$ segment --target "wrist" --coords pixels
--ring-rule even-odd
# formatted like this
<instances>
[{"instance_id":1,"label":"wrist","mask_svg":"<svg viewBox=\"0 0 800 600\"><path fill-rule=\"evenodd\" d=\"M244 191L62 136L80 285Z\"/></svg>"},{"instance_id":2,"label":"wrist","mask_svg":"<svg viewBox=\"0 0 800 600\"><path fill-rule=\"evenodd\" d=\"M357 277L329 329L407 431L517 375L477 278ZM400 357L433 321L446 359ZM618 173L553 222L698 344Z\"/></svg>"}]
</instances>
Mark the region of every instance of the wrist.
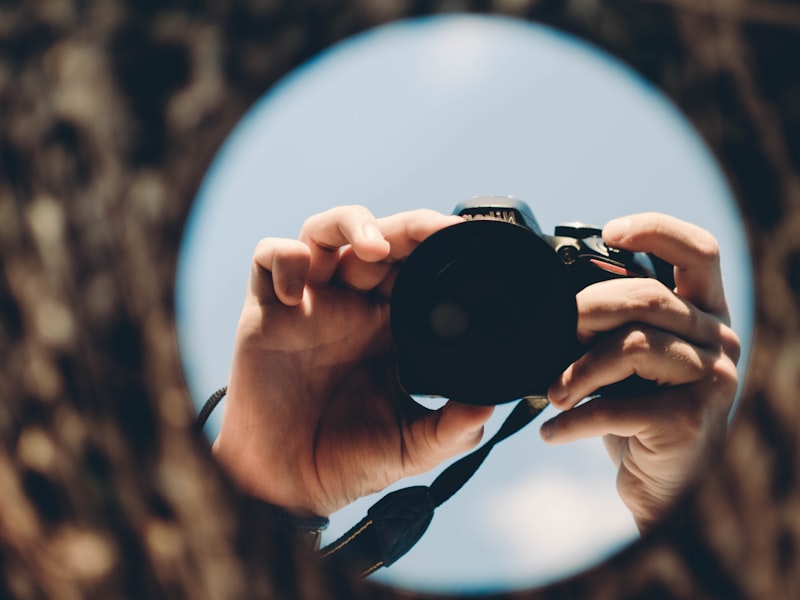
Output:
<instances>
[{"instance_id":1,"label":"wrist","mask_svg":"<svg viewBox=\"0 0 800 600\"><path fill-rule=\"evenodd\" d=\"M253 453L235 443L227 443L221 434L212 445L212 453L242 493L256 502L273 507L293 519L318 519L327 518L328 514L321 514L310 507L308 495L301 492L298 486L297 474L277 472L282 468L276 463L265 469L265 462L252 460Z\"/></svg>"},{"instance_id":2,"label":"wrist","mask_svg":"<svg viewBox=\"0 0 800 600\"><path fill-rule=\"evenodd\" d=\"M299 532L319 535L328 525L329 519L325 516L320 516L309 510L288 503L284 504L274 498L269 490L256 488L255 483L273 481L272 477L263 477L263 468L257 464L255 476L250 476L249 470L248 452L234 444L222 444L225 421L223 418L223 427L211 448L212 454L225 468L257 510L262 513L268 513L272 519L287 528ZM207 401L197 419L198 426L202 427L213 410L228 391L227 385L214 393Z\"/></svg>"},{"instance_id":3,"label":"wrist","mask_svg":"<svg viewBox=\"0 0 800 600\"><path fill-rule=\"evenodd\" d=\"M281 507L249 495L249 500L260 510L270 515L273 520L280 525L288 529L301 533L320 533L328 527L329 523L329 518L324 516L312 515L299 516Z\"/></svg>"},{"instance_id":4,"label":"wrist","mask_svg":"<svg viewBox=\"0 0 800 600\"><path fill-rule=\"evenodd\" d=\"M287 532L295 536L314 550L320 550L322 532L329 526L329 518L316 516L299 517L279 507L247 494L244 499L248 522L258 529L268 525Z\"/></svg>"},{"instance_id":5,"label":"wrist","mask_svg":"<svg viewBox=\"0 0 800 600\"><path fill-rule=\"evenodd\" d=\"M317 515L306 509L276 504L269 493L265 494L263 490L255 489L252 485L248 485L249 479L242 475L241 471L220 457L220 446L216 440L212 446L212 452L223 465L244 495L249 509L258 519L273 523L279 527L308 539L309 545L316 550L320 548L321 534L329 525L329 517Z\"/></svg>"}]
</instances>

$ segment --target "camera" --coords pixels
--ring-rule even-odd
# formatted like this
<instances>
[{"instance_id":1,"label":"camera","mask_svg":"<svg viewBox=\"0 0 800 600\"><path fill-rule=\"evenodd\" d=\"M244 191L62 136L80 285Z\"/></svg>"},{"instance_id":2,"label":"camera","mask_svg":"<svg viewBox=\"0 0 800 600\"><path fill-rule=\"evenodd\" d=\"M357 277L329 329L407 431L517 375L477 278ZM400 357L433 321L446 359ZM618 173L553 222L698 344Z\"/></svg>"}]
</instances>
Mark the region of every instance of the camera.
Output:
<instances>
[{"instance_id":1,"label":"camera","mask_svg":"<svg viewBox=\"0 0 800 600\"><path fill-rule=\"evenodd\" d=\"M548 387L568 365L587 351L576 337L577 321L576 293L590 284L621 277L652 277L673 288L672 266L656 257L607 246L602 240L600 228L578 222L557 225L552 236L543 233L528 204L512 197L477 197L457 205L453 212L463 217L465 221L441 230L424 240L409 256L399 270L390 301L390 322L397 350L398 377L409 395L441 396L469 404L495 405L528 396L544 396ZM648 382L635 377L603 389L608 393L639 393Z\"/></svg>"}]
</instances>

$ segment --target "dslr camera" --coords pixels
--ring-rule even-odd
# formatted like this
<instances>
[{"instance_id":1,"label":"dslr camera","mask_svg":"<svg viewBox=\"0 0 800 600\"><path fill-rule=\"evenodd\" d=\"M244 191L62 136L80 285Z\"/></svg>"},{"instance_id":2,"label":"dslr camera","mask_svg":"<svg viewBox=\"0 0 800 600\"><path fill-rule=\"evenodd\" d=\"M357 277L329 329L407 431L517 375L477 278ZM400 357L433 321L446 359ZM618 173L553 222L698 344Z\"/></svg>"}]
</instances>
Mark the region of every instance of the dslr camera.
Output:
<instances>
[{"instance_id":1,"label":"dslr camera","mask_svg":"<svg viewBox=\"0 0 800 600\"><path fill-rule=\"evenodd\" d=\"M587 350L576 338L577 319L576 292L596 282L623 277L655 277L670 288L674 287L672 266L654 256L608 247L602 240L600 228L578 222L557 225L552 236L543 233L528 204L511 197L477 197L457 205L453 211L465 220L431 235L416 248L401 267L392 294L390 308L392 330L397 348L399 380L410 395L444 396L463 403L493 405L529 396L544 396L549 385L571 363ZM642 385L653 384L634 377L599 391L603 393L642 393Z\"/></svg>"}]
</instances>

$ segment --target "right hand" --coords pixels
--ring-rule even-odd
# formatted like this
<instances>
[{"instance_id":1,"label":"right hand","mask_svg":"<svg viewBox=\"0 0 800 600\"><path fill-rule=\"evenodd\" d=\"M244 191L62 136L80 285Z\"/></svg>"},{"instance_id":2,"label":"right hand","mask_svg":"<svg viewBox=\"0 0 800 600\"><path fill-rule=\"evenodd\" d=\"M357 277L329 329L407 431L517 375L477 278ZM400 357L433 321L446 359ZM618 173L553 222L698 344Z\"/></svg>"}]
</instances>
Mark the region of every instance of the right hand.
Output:
<instances>
[{"instance_id":1,"label":"right hand","mask_svg":"<svg viewBox=\"0 0 800 600\"><path fill-rule=\"evenodd\" d=\"M587 286L577 296L579 338L591 349L567 368L548 391L552 404L564 412L542 426L542 434L549 443L562 443L601 435L618 470L617 487L620 495L642 531L659 521L703 461L724 443L729 415L737 391L738 377L736 366L740 353L740 340L732 328L720 271L718 243L709 232L689 223L662 214L646 213L612 221L603 230L607 244L632 251L653 253L675 265L675 290L670 290L652 278L623 278ZM596 389L622 380L634 373L661 384L657 390L634 397L601 396L581 402Z\"/></svg>"}]
</instances>

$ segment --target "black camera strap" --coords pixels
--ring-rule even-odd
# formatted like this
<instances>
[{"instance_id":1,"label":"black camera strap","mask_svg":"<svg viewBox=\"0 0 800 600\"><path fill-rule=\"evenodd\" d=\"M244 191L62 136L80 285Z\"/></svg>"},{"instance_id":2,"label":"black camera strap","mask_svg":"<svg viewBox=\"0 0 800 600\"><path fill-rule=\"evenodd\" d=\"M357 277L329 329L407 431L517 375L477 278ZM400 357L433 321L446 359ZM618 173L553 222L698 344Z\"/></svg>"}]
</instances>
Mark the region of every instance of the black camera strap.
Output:
<instances>
[{"instance_id":1,"label":"black camera strap","mask_svg":"<svg viewBox=\"0 0 800 600\"><path fill-rule=\"evenodd\" d=\"M412 486L389 493L368 509L366 516L338 539L320 550L321 557L334 560L349 571L363 577L382 567L387 567L406 554L421 538L430 524L435 510L462 488L482 464L494 446L522 429L541 413L548 405L546 398L539 396L530 396L519 401L496 432L485 444L446 467L429 486ZM226 388L221 388L206 401L196 420L196 426L202 428L213 410L226 394Z\"/></svg>"},{"instance_id":2,"label":"black camera strap","mask_svg":"<svg viewBox=\"0 0 800 600\"><path fill-rule=\"evenodd\" d=\"M435 509L449 499L468 481L481 465L495 445L509 437L527 425L547 407L548 403L544 397L533 396L520 400L492 438L476 450L453 463L443 470L429 486L413 486L389 493L370 508L366 516L337 540L320 550L323 557L332 558L349 570L363 577L382 567L387 567L407 553L421 538L431 523Z\"/></svg>"}]
</instances>

